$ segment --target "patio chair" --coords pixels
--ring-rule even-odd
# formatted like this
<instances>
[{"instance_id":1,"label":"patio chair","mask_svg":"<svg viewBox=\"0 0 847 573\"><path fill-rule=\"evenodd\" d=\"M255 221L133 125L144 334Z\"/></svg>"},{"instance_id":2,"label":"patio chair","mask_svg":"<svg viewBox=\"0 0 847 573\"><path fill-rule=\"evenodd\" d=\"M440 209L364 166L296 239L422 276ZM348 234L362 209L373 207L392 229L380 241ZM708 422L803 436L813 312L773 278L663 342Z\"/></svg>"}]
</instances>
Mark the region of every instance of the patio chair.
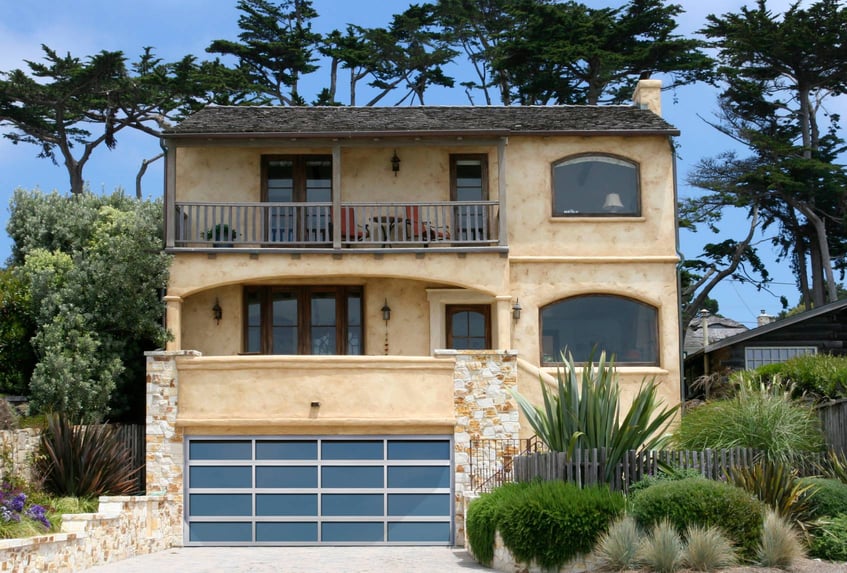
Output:
<instances>
[{"instance_id":1,"label":"patio chair","mask_svg":"<svg viewBox=\"0 0 847 573\"><path fill-rule=\"evenodd\" d=\"M419 205L413 206L406 206L406 220L407 230L410 236L412 242L444 241L450 239L450 233L448 226L439 227L435 227L428 221L424 221L421 217Z\"/></svg>"}]
</instances>

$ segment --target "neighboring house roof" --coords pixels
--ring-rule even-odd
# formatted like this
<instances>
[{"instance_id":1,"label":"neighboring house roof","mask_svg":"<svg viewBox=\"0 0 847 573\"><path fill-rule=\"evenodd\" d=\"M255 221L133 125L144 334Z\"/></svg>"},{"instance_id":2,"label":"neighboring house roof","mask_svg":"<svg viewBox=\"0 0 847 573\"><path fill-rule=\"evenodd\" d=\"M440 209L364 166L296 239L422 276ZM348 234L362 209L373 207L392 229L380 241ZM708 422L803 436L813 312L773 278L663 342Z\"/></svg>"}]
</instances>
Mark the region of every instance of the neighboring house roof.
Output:
<instances>
[{"instance_id":1,"label":"neighboring house roof","mask_svg":"<svg viewBox=\"0 0 847 573\"><path fill-rule=\"evenodd\" d=\"M707 316L709 342L713 343L749 330L747 326L737 321L724 317L716 315ZM684 342L684 351L689 355L703 350L703 339L702 318L698 316L691 320L686 330Z\"/></svg>"},{"instance_id":2,"label":"neighboring house roof","mask_svg":"<svg viewBox=\"0 0 847 573\"><path fill-rule=\"evenodd\" d=\"M761 335L779 330L802 322L827 313L840 310L847 307L847 299L842 299L811 310L799 313L784 319L778 320L769 324L755 328L739 334L725 338L706 347L705 352L709 353L734 344L755 338ZM688 358L703 353L704 349L700 348L698 351L688 355Z\"/></svg>"},{"instance_id":3,"label":"neighboring house roof","mask_svg":"<svg viewBox=\"0 0 847 573\"><path fill-rule=\"evenodd\" d=\"M548 134L649 134L678 135L680 131L651 111L633 106L422 106L415 107L270 106L209 106L195 113L176 126L164 131L165 137L220 136L248 135L252 137L357 137L425 135L475 134L489 136Z\"/></svg>"}]
</instances>

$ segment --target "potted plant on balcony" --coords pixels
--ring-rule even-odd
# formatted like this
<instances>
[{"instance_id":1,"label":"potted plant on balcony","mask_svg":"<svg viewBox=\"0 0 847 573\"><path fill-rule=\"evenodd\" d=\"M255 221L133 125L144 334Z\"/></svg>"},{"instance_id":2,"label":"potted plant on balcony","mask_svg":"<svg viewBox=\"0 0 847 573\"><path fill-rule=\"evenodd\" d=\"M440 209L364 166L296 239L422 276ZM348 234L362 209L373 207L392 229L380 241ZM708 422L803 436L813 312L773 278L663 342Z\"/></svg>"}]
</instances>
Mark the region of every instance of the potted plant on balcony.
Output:
<instances>
[{"instance_id":1,"label":"potted plant on balcony","mask_svg":"<svg viewBox=\"0 0 847 573\"><path fill-rule=\"evenodd\" d=\"M226 224L218 224L211 229L207 230L206 235L206 240L212 240L214 247L219 248L232 247L233 245L232 241L236 238L238 232L234 229L232 229Z\"/></svg>"}]
</instances>

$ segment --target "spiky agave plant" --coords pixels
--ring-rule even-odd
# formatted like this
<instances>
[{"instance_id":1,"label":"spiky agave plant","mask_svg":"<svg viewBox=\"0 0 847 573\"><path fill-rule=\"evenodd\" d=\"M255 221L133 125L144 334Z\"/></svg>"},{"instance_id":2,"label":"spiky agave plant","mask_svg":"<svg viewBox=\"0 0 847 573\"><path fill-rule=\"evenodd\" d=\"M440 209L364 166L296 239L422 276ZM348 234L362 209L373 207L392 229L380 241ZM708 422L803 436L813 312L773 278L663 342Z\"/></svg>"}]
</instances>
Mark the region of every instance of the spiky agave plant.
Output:
<instances>
[{"instance_id":1,"label":"spiky agave plant","mask_svg":"<svg viewBox=\"0 0 847 573\"><path fill-rule=\"evenodd\" d=\"M658 386L654 379L644 380L622 421L620 415L620 389L613 361L608 361L602 352L596 364L591 360L578 374L571 355L561 357L565 367L557 372L557 389L552 390L541 380L543 407L534 405L517 391L512 391L513 396L537 435L552 451L571 453L576 449L606 448L606 481L611 482L617 466L629 450L646 450L661 447L666 441L664 434L678 407L665 408L658 396Z\"/></svg>"},{"instance_id":2,"label":"spiky agave plant","mask_svg":"<svg viewBox=\"0 0 847 573\"><path fill-rule=\"evenodd\" d=\"M93 425L73 425L63 414L52 414L47 417L47 429L42 433L38 466L46 490L60 496L91 497L108 494L130 494L136 491L135 477L141 468L133 467L130 452L121 439L115 426L103 424Z\"/></svg>"}]
</instances>

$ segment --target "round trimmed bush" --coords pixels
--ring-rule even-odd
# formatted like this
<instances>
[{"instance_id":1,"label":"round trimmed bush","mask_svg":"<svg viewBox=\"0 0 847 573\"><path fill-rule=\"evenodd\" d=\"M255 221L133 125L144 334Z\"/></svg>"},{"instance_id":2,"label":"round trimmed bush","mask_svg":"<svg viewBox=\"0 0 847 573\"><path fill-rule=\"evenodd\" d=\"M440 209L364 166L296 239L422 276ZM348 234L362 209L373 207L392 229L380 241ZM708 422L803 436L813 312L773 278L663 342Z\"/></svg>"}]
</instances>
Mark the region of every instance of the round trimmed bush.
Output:
<instances>
[{"instance_id":1,"label":"round trimmed bush","mask_svg":"<svg viewBox=\"0 0 847 573\"><path fill-rule=\"evenodd\" d=\"M474 556L482 563L489 564L493 558L494 532L499 529L504 542L516 559L528 563L534 560L543 568L557 568L575 557L590 553L597 540L608 528L611 522L623 513L625 501L622 494L610 491L607 487L589 487L581 489L575 485L560 481L508 484L471 502L468 509L466 533Z\"/></svg>"},{"instance_id":2,"label":"round trimmed bush","mask_svg":"<svg viewBox=\"0 0 847 573\"><path fill-rule=\"evenodd\" d=\"M743 555L752 556L755 552L761 533L764 509L764 505L742 489L722 482L698 478L658 483L640 492L631 500L630 513L643 528L648 529L666 517L681 533L688 526L694 524L704 527L714 526L720 528L740 549Z\"/></svg>"},{"instance_id":3,"label":"round trimmed bush","mask_svg":"<svg viewBox=\"0 0 847 573\"><path fill-rule=\"evenodd\" d=\"M832 517L842 514L847 514L847 485L836 479L814 478L804 478L800 480L802 485L811 485L814 491L809 496L809 503L813 518Z\"/></svg>"}]
</instances>

